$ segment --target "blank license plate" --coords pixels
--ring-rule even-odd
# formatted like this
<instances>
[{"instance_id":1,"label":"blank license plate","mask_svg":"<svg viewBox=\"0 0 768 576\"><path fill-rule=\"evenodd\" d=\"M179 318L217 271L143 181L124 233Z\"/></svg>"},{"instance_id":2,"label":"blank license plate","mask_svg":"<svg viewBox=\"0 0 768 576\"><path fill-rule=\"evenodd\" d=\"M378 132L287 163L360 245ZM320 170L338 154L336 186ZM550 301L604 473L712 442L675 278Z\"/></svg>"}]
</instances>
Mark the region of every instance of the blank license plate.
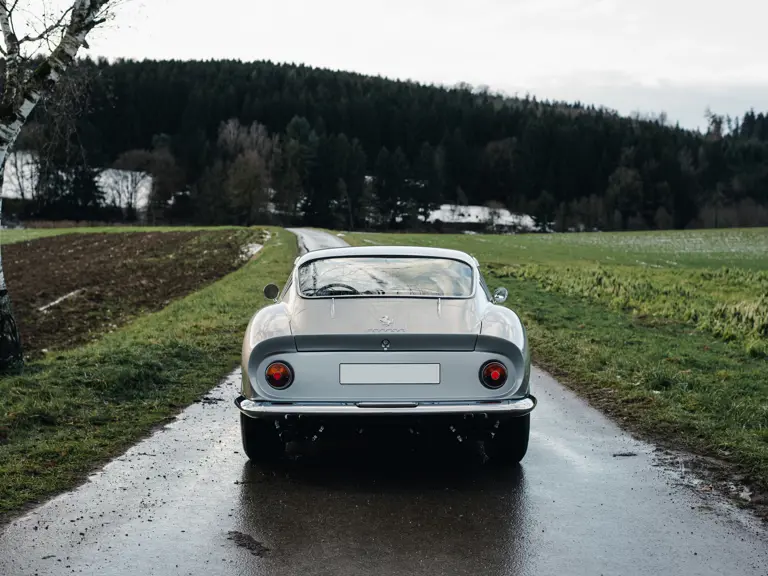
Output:
<instances>
[{"instance_id":1,"label":"blank license plate","mask_svg":"<svg viewBox=\"0 0 768 576\"><path fill-rule=\"evenodd\" d=\"M440 364L340 364L340 373L339 378L340 384L440 384Z\"/></svg>"}]
</instances>

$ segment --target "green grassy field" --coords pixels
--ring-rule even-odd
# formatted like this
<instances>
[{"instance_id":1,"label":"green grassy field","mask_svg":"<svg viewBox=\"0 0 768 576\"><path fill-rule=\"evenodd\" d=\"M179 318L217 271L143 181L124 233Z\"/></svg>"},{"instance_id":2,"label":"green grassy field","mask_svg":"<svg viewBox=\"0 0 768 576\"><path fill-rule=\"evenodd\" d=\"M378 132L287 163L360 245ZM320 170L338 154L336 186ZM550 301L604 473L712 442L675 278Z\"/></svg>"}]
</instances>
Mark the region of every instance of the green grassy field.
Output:
<instances>
[{"instance_id":1,"label":"green grassy field","mask_svg":"<svg viewBox=\"0 0 768 576\"><path fill-rule=\"evenodd\" d=\"M297 249L295 235L272 227L272 237L256 259L211 285L171 304L159 312L144 316L92 344L47 356L26 366L23 375L0 377L0 517L76 484L98 464L123 451L156 425L197 399L238 363L243 333L252 313L269 302L262 295L262 287L269 282L283 283L290 271Z\"/></svg>"},{"instance_id":2,"label":"green grassy field","mask_svg":"<svg viewBox=\"0 0 768 576\"><path fill-rule=\"evenodd\" d=\"M104 227L51 228L15 229L6 229L0 230L0 245L29 241L39 238L68 234L89 233L87 234L100 233L150 232L183 231L212 230L238 229L238 227L231 226L217 227L189 227L185 226L173 227L167 227L160 226L156 227L106 226Z\"/></svg>"},{"instance_id":3,"label":"green grassy field","mask_svg":"<svg viewBox=\"0 0 768 576\"><path fill-rule=\"evenodd\" d=\"M465 235L346 234L345 240L356 245L414 244L457 248L474 254L481 263L492 289L502 284L511 290L507 305L520 313L529 330L534 360L631 428L657 440L729 461L761 489L768 489L768 229L667 232L570 234L499 236Z\"/></svg>"}]
</instances>

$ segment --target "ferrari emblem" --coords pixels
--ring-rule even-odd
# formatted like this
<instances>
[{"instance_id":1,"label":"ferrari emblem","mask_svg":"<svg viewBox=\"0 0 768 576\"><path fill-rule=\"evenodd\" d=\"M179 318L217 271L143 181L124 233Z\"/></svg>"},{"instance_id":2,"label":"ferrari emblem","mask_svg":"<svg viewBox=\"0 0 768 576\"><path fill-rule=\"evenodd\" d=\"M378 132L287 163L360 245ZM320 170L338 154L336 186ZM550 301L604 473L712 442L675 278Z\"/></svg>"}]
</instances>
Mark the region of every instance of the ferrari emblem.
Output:
<instances>
[{"instance_id":1,"label":"ferrari emblem","mask_svg":"<svg viewBox=\"0 0 768 576\"><path fill-rule=\"evenodd\" d=\"M385 326L391 326L393 322L393 318L392 320L389 316L384 316L380 318L379 319L380 323L384 325Z\"/></svg>"}]
</instances>

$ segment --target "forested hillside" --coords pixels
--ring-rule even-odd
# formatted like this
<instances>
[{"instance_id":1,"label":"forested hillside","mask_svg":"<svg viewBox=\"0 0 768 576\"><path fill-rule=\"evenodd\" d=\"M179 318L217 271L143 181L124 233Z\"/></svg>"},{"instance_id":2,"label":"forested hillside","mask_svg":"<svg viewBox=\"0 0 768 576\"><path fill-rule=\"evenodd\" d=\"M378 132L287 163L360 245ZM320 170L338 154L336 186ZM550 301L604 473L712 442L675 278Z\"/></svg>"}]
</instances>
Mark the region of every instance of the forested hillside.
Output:
<instances>
[{"instance_id":1,"label":"forested hillside","mask_svg":"<svg viewBox=\"0 0 768 576\"><path fill-rule=\"evenodd\" d=\"M151 222L245 224L268 222L361 228L419 227L431 209L442 203L488 204L534 215L539 221L554 222L557 228L630 229L768 225L768 117L753 112L734 120L711 115L708 134L687 131L658 120L629 119L599 108L505 97L464 87L448 89L300 66L230 61L121 61L112 64L85 60L62 88L59 100L40 110L20 141L18 148L33 152L40 178L26 193L25 216L104 219L134 218L136 179L125 178L119 196L106 197L93 182L97 169L111 167L148 172L153 178L147 218ZM74 126L61 119L61 109L70 110L76 102L86 105Z\"/></svg>"}]
</instances>

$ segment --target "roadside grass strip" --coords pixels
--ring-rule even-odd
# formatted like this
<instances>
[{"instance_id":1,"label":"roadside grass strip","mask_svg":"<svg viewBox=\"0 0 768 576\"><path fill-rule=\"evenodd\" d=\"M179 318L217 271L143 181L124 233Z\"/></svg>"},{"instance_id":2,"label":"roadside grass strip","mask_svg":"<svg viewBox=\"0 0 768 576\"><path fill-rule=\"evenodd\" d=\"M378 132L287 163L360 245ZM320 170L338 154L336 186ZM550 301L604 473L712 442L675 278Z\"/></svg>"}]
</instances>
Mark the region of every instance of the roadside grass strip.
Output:
<instances>
[{"instance_id":1,"label":"roadside grass strip","mask_svg":"<svg viewBox=\"0 0 768 576\"><path fill-rule=\"evenodd\" d=\"M262 251L242 267L203 289L173 302L162 310L139 318L93 343L47 356L27 364L22 375L6 375L0 379L0 518L76 485L98 466L124 451L156 426L169 419L209 390L238 364L244 330L253 313L268 303L262 292L263 286L271 282L282 283L290 272L297 249L295 236L285 230L270 228L271 236Z\"/></svg>"}]
</instances>

